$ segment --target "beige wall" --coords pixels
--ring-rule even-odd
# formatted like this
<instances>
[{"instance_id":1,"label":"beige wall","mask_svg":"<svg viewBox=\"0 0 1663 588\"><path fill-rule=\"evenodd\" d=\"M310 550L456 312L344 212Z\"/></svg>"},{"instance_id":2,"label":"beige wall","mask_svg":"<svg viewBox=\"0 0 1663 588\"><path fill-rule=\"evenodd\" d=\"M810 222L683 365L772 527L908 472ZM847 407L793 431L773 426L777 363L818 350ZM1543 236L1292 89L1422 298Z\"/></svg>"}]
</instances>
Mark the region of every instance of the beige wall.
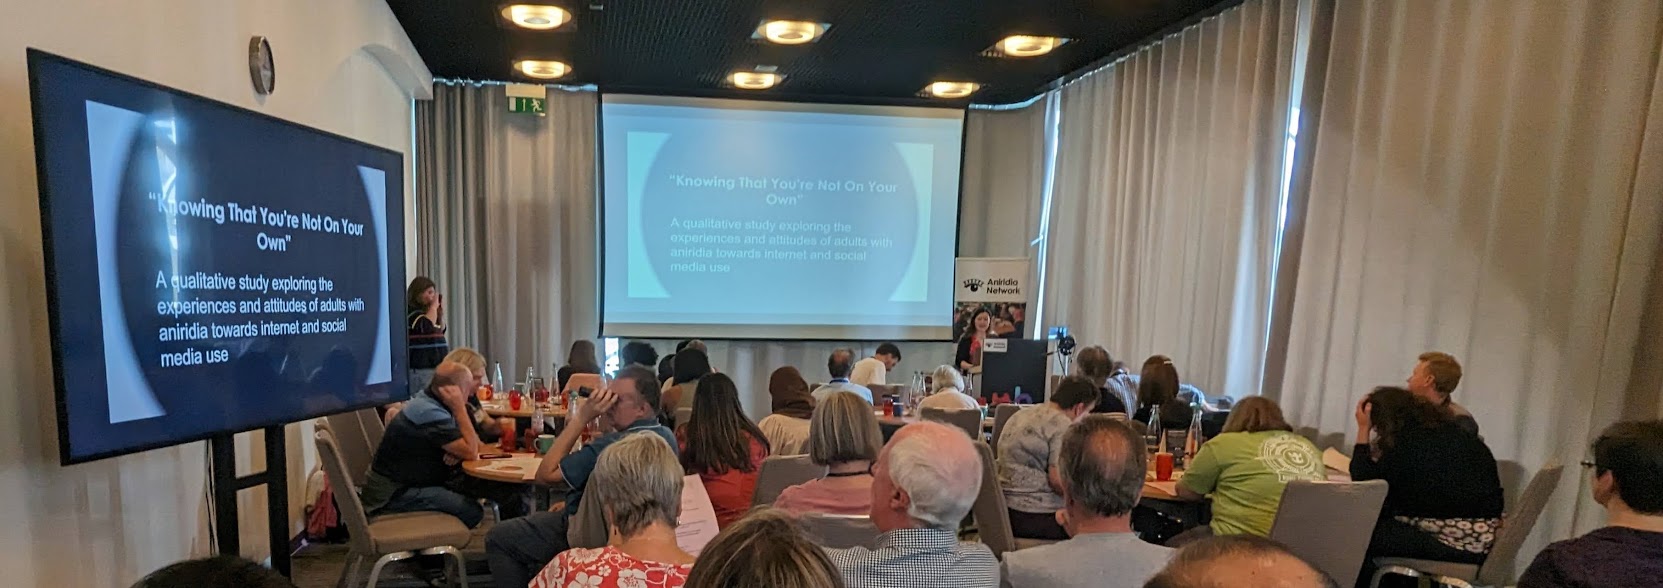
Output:
<instances>
[{"instance_id":1,"label":"beige wall","mask_svg":"<svg viewBox=\"0 0 1663 588\"><path fill-rule=\"evenodd\" d=\"M7 276L0 283L0 506L0 562L5 586L126 586L143 574L170 562L207 553L204 486L206 445L197 443L65 468L58 465L39 212L24 48L35 47L403 152L409 169L411 97L429 95L431 77L383 1L379 0L10 0L0 4L0 255ZM252 34L271 38L277 67L277 92L258 99L249 86L245 51ZM262 559L266 554L263 491L243 492L243 555ZM317 460L301 441L311 425L289 427L291 504L298 514L305 474ZM239 438L240 460L246 464L259 454L257 439Z\"/></svg>"}]
</instances>

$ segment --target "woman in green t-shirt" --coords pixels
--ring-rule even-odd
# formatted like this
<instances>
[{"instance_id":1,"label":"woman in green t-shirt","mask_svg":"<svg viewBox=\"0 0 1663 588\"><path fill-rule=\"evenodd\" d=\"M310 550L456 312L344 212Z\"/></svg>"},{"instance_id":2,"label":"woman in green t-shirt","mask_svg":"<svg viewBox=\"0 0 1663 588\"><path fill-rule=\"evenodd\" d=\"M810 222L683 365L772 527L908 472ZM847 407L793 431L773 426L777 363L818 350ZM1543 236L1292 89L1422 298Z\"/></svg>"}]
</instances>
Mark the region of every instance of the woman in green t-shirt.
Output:
<instances>
[{"instance_id":1,"label":"woman in green t-shirt","mask_svg":"<svg viewBox=\"0 0 1663 588\"><path fill-rule=\"evenodd\" d=\"M1219 436L1205 443L1190 462L1177 486L1179 497L1190 500L1201 500L1212 494L1212 520L1210 528L1200 528L1173 538L1168 545L1181 544L1209 535L1248 534L1268 537L1285 485L1294 480L1326 480L1326 471L1319 451L1312 442L1293 432L1275 401L1261 397L1248 397L1234 407Z\"/></svg>"}]
</instances>

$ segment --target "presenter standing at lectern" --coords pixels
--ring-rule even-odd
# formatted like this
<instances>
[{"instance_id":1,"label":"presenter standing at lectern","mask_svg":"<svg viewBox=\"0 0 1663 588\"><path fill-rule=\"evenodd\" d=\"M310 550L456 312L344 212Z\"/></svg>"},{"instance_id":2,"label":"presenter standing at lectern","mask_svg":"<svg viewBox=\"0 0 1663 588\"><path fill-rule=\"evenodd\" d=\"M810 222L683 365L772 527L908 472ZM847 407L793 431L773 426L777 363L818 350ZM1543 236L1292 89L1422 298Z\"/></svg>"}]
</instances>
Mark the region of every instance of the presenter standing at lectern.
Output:
<instances>
[{"instance_id":1,"label":"presenter standing at lectern","mask_svg":"<svg viewBox=\"0 0 1663 588\"><path fill-rule=\"evenodd\" d=\"M409 384L411 390L423 390L432 379L434 370L449 352L444 320L443 297L437 292L435 281L425 276L418 276L412 280L407 291L407 308L406 325L408 329Z\"/></svg>"},{"instance_id":2,"label":"presenter standing at lectern","mask_svg":"<svg viewBox=\"0 0 1663 588\"><path fill-rule=\"evenodd\" d=\"M986 339L992 337L991 330L993 319L991 312L984 307L976 310L970 323L971 328L964 333L959 342L956 357L957 364L960 369L968 373L980 373L983 346Z\"/></svg>"}]
</instances>

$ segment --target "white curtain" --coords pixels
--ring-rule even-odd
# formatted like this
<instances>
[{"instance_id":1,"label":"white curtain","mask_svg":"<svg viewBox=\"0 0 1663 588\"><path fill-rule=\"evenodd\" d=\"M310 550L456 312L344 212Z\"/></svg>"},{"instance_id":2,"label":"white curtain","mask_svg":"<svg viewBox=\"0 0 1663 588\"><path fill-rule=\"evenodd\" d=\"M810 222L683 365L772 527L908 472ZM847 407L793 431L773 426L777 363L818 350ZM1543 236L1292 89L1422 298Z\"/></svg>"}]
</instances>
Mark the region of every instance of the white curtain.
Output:
<instances>
[{"instance_id":1,"label":"white curtain","mask_svg":"<svg viewBox=\"0 0 1663 588\"><path fill-rule=\"evenodd\" d=\"M1046 323L1072 326L1082 344L1101 344L1132 367L1156 353L1172 356L1184 381L1213 394L1249 395L1258 393L1267 329L1284 144L1297 24L1297 1L1263 0L1240 5L1164 39L1061 90L1061 121L1045 293Z\"/></svg>"},{"instance_id":2,"label":"white curtain","mask_svg":"<svg viewBox=\"0 0 1663 588\"><path fill-rule=\"evenodd\" d=\"M1285 354L1272 359L1286 368L1270 385L1294 423L1354 436L1353 406L1374 385L1402 385L1419 352L1436 349L1457 355L1467 372L1454 398L1474 412L1514 497L1525 479L1553 456L1569 466L1524 558L1534 555L1543 542L1600 525L1598 510L1585 505L1579 518L1573 505L1586 475L1577 467L1593 434L1613 420L1654 416L1656 386L1631 383L1631 367L1657 359L1636 356L1639 329L1649 322L1655 352L1659 309L1645 313L1658 251L1663 203L1663 101L1658 70L1663 3L1652 0L1449 0L1437 2L1326 0L1318 2L1310 87L1322 105L1301 145L1311 155L1296 187L1290 223L1291 302Z\"/></svg>"},{"instance_id":3,"label":"white curtain","mask_svg":"<svg viewBox=\"0 0 1663 588\"><path fill-rule=\"evenodd\" d=\"M417 161L416 206L417 271L434 277L445 297L451 347L473 346L501 365L510 380L531 366L544 375L552 371L574 339L594 337L598 331L595 145L597 102L595 93L549 89L546 116L509 113L503 85L435 84L433 101L416 104Z\"/></svg>"}]
</instances>

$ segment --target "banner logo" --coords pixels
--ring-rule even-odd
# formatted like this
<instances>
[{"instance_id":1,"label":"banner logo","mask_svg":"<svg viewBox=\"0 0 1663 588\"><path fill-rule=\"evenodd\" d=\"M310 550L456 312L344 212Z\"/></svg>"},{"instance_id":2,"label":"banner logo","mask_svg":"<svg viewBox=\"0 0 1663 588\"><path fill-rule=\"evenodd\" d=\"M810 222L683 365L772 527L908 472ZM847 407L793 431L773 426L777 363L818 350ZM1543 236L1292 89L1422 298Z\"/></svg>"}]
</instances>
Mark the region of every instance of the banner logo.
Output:
<instances>
[{"instance_id":1,"label":"banner logo","mask_svg":"<svg viewBox=\"0 0 1663 588\"><path fill-rule=\"evenodd\" d=\"M970 278L963 281L963 286L972 292L979 292L983 284L982 279Z\"/></svg>"}]
</instances>

